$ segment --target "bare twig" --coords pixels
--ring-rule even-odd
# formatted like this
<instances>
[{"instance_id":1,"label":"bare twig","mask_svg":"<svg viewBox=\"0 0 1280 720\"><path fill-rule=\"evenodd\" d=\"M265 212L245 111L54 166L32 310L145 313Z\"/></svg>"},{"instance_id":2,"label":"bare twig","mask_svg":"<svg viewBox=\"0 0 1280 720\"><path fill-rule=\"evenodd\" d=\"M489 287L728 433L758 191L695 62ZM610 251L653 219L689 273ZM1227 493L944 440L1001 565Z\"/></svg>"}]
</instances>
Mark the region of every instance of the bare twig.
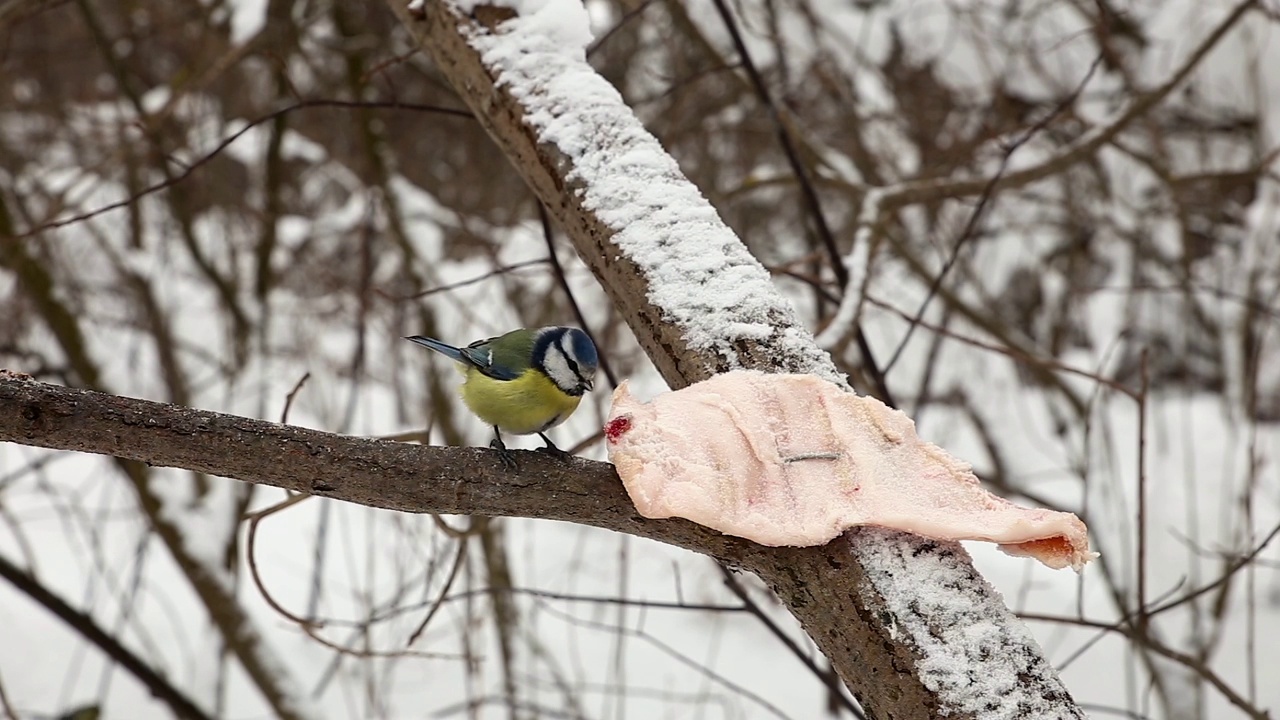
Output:
<instances>
[{"instance_id":1,"label":"bare twig","mask_svg":"<svg viewBox=\"0 0 1280 720\"><path fill-rule=\"evenodd\" d=\"M20 720L17 712L12 705L4 688L2 680L0 678L0 708L5 714L6 720Z\"/></svg>"},{"instance_id":2,"label":"bare twig","mask_svg":"<svg viewBox=\"0 0 1280 720\"><path fill-rule=\"evenodd\" d=\"M514 263L497 267L490 271L478 276L464 280L432 288L410 295L391 295L380 289L374 289L374 292L393 301L399 302L423 298L438 293L447 292L464 287L519 269L549 262L549 258L544 258Z\"/></svg>"},{"instance_id":3,"label":"bare twig","mask_svg":"<svg viewBox=\"0 0 1280 720\"><path fill-rule=\"evenodd\" d=\"M324 107L363 109L396 109L443 114L459 117L472 118L471 114L464 110L428 105L394 102L366 102L331 100L309 100L296 103L256 118L218 143L209 151L163 181L151 185L125 198L67 218L46 222L14 235L12 239L23 239L51 230L82 222L102 214L130 206L142 198L180 183L256 126L273 121L278 117L302 109Z\"/></svg>"},{"instance_id":4,"label":"bare twig","mask_svg":"<svg viewBox=\"0 0 1280 720\"><path fill-rule=\"evenodd\" d=\"M8 559L0 555L0 575L18 590L22 592L55 615L132 675L177 716L189 720L212 720L198 705L140 658L100 627L92 617L74 608L25 571L11 564Z\"/></svg>"},{"instance_id":5,"label":"bare twig","mask_svg":"<svg viewBox=\"0 0 1280 720\"><path fill-rule=\"evenodd\" d=\"M865 720L866 716L858 706L850 700L834 675L823 670L812 657L801 648L751 597L729 568L718 564L725 586L742 601L747 612L759 620L774 637L821 682L828 686L828 690L833 698L837 698L840 705L854 717L860 720Z\"/></svg>"},{"instance_id":6,"label":"bare twig","mask_svg":"<svg viewBox=\"0 0 1280 720\"><path fill-rule=\"evenodd\" d=\"M543 605L546 612L568 623L576 625L637 638L649 644L662 653L690 671L703 675L713 682L727 688L736 694L756 704L780 720L790 720L790 716L781 709L757 693L742 685L738 684L709 668L703 663L695 661L677 649L641 629L603 623L567 615L556 608Z\"/></svg>"},{"instance_id":7,"label":"bare twig","mask_svg":"<svg viewBox=\"0 0 1280 720\"><path fill-rule=\"evenodd\" d=\"M1147 530L1148 508L1146 467L1147 417L1147 408L1149 388L1148 353L1147 349L1143 348L1140 355L1140 372L1141 382L1137 400L1138 422L1138 442L1137 475L1138 479L1137 518L1137 613L1135 621L1135 632L1141 637L1149 636L1147 605L1147 569L1146 562L1148 549Z\"/></svg>"},{"instance_id":8,"label":"bare twig","mask_svg":"<svg viewBox=\"0 0 1280 720\"><path fill-rule=\"evenodd\" d=\"M718 12L728 31L754 89L768 113L785 156L801 190L808 211L813 220L818 235L827 253L834 274L840 286L845 288L849 283L849 274L823 211L820 199L807 170L801 161L790 133L781 118L777 107L744 42L737 24L724 0L713 0ZM884 371L879 366L861 327L854 327L853 331L865 369L876 386L875 395L889 407L897 407L888 388Z\"/></svg>"},{"instance_id":9,"label":"bare twig","mask_svg":"<svg viewBox=\"0 0 1280 720\"><path fill-rule=\"evenodd\" d=\"M310 372L306 371L299 379L291 391L287 394L284 406L282 410L280 422L282 424L287 423L290 410L296 396L310 376Z\"/></svg>"},{"instance_id":10,"label":"bare twig","mask_svg":"<svg viewBox=\"0 0 1280 720\"><path fill-rule=\"evenodd\" d=\"M258 525L263 519L312 498L308 495L299 493L289 495L284 501L250 514L246 518L249 522L247 533L247 542L246 555L251 577L260 594L269 606L279 614L295 624L309 628L321 625L296 615L283 607L266 588L259 571L256 559L256 541Z\"/></svg>"},{"instance_id":11,"label":"bare twig","mask_svg":"<svg viewBox=\"0 0 1280 720\"><path fill-rule=\"evenodd\" d=\"M319 630L327 626L326 622L302 617L286 609L267 589L259 571L256 556L257 529L260 522L271 515L289 508L312 497L306 494L293 494L282 502L246 516L249 521L246 555L251 577L262 598L273 610L296 626L317 643L342 655L358 657L376 657L383 658L406 657L435 658L456 658L455 655L439 653L404 651L381 652L341 645L331 641L319 634Z\"/></svg>"},{"instance_id":12,"label":"bare twig","mask_svg":"<svg viewBox=\"0 0 1280 720\"><path fill-rule=\"evenodd\" d=\"M566 297L581 329L587 333L597 347L601 347L591 330L569 284L563 268L557 255L554 240L554 232L545 207L538 201L537 206L542 229L554 275ZM612 388L617 388L618 380L609 362L607 355L602 349L598 354L600 367L604 372Z\"/></svg>"},{"instance_id":13,"label":"bare twig","mask_svg":"<svg viewBox=\"0 0 1280 720\"><path fill-rule=\"evenodd\" d=\"M1154 616L1188 603L1219 588L1230 580L1232 576L1253 563L1261 552L1280 534L1280 524L1276 524L1265 538L1248 553L1235 560L1222 574L1219 578L1176 599L1162 604L1158 604L1148 612L1148 616Z\"/></svg>"},{"instance_id":14,"label":"bare twig","mask_svg":"<svg viewBox=\"0 0 1280 720\"><path fill-rule=\"evenodd\" d=\"M1123 620L1119 623L1106 623L1077 618L1031 613L1020 613L1020 617L1027 620L1059 623L1094 628L1123 635L1160 655L1183 665L1204 679L1222 694L1225 699L1253 720L1271 720L1271 713L1254 705L1236 691L1216 672L1194 656L1168 647L1152 637L1139 635L1134 629L1123 626Z\"/></svg>"},{"instance_id":15,"label":"bare twig","mask_svg":"<svg viewBox=\"0 0 1280 720\"><path fill-rule=\"evenodd\" d=\"M454 582L466 560L468 543L467 538L468 532L460 533L461 537L457 541L457 551L448 575L436 601L432 603L427 613L415 630L409 636L406 646L411 647L426 629L432 619L444 604L444 598L448 596Z\"/></svg>"},{"instance_id":16,"label":"bare twig","mask_svg":"<svg viewBox=\"0 0 1280 720\"><path fill-rule=\"evenodd\" d=\"M616 33L624 27L633 19L637 17L645 11L653 2L653 0L643 0L637 6L630 10L614 25L594 40L586 49L586 57L590 58Z\"/></svg>"}]
</instances>

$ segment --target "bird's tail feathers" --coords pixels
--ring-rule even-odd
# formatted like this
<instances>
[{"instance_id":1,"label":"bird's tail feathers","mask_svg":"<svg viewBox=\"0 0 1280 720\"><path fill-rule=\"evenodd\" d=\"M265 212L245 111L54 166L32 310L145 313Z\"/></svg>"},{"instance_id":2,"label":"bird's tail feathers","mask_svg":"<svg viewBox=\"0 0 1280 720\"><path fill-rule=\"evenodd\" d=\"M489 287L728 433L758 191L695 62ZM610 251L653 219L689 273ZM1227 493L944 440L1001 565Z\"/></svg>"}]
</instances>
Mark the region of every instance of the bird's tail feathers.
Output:
<instances>
[{"instance_id":1,"label":"bird's tail feathers","mask_svg":"<svg viewBox=\"0 0 1280 720\"><path fill-rule=\"evenodd\" d=\"M411 336L404 338L410 341L440 353L456 361L462 362L466 361L460 348L441 342L432 338L421 336Z\"/></svg>"}]
</instances>

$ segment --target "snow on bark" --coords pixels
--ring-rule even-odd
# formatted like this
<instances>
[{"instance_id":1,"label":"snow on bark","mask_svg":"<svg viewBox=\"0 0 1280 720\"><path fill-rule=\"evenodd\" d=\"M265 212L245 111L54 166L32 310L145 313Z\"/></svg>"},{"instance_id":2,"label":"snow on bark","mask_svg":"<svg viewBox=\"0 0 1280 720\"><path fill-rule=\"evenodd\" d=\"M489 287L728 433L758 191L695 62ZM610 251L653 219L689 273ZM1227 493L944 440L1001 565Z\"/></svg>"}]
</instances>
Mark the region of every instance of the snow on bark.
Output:
<instances>
[{"instance_id":1,"label":"snow on bark","mask_svg":"<svg viewBox=\"0 0 1280 720\"><path fill-rule=\"evenodd\" d=\"M579 222L577 233L613 232L609 238L575 238L580 250L593 241L605 249L603 258L583 257L597 271L611 263L631 263L644 278L647 300L660 309L662 322L674 326L703 369L683 376L697 382L718 369L742 368L814 375L847 387L844 379L799 321L790 302L776 290L766 272L628 108L617 91L585 62L585 9L575 0L506 0L498 5L425 0L420 11L436 34L444 27L461 33L471 51L477 53L494 85L490 90L465 59L424 40L471 105L548 205L556 201L555 192L575 192L578 206L596 220ZM962 548L864 528L855 532L849 551L865 577L858 604L870 625L910 648L920 683L932 693L926 713L986 718L1083 718L1033 639L974 570ZM837 638L813 636L845 676L878 687L877 671L864 669L850 654L867 657ZM536 136L534 149L506 124L512 118L510 113ZM791 607L812 626L831 624L804 607ZM884 710L911 701L871 697ZM517 108L505 103L503 92L515 100Z\"/></svg>"},{"instance_id":2,"label":"snow on bark","mask_svg":"<svg viewBox=\"0 0 1280 720\"><path fill-rule=\"evenodd\" d=\"M843 377L802 326L790 302L777 292L766 269L757 261L624 102L618 91L586 64L584 45L591 37L579 29L587 22L585 8L572 0L541 0L523 3L522 14L500 24L494 33L474 33L468 40L525 110L525 122L536 130L540 141L554 144L573 164L568 179L581 184L583 205L616 232L612 243L648 277L650 302L683 331L684 340L692 350L715 353L733 367L740 363L736 348L740 342L768 342L780 351L776 360L787 369L817 375L844 384Z\"/></svg>"}]
</instances>

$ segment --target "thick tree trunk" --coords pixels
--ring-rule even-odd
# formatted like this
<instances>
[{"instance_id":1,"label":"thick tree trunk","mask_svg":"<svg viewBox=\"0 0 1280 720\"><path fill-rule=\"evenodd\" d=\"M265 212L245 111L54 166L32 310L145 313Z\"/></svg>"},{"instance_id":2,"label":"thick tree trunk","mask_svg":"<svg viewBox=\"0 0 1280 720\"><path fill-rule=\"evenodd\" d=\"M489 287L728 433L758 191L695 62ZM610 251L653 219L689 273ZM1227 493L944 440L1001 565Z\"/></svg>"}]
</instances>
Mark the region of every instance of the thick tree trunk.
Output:
<instances>
[{"instance_id":1,"label":"thick tree trunk","mask_svg":"<svg viewBox=\"0 0 1280 720\"><path fill-rule=\"evenodd\" d=\"M766 321L773 331L768 338L735 337L720 346L690 343L694 322L660 302L662 268L655 259L628 252L635 241L617 242L628 228L600 211L611 207L607 174L652 171L638 156L647 159L657 145L608 83L552 43L540 44L526 34L518 53L502 51L521 20L511 8L482 5L467 13L446 0L426 0L419 15L400 0L389 3L570 238L669 384L676 389L734 367L836 376L830 360L810 341L784 299ZM728 559L758 574L790 609L872 717L885 718L984 717L1068 718L1082 716L1028 631L979 575L959 545L934 543L912 536L867 529L821 549L751 548ZM705 207L685 226L678 220L646 231L663 233L661 261L678 267L704 259L707 217L715 212L698 196ZM677 197L690 185L676 170L654 176ZM755 262L739 244L729 249L731 270ZM586 147L559 139L569 133L602 146ZM761 321L758 311L740 318L744 325ZM659 213L669 208L645 207L640 212ZM574 83L555 82L573 72Z\"/></svg>"}]
</instances>

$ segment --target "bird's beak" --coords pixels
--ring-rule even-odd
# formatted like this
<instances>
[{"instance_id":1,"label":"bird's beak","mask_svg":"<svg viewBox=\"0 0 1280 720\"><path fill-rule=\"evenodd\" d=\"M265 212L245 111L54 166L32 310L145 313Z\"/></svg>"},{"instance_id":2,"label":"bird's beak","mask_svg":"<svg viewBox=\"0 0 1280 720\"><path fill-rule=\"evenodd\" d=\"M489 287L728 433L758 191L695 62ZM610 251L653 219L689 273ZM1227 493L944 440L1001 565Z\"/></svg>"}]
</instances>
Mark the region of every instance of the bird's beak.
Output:
<instances>
[{"instance_id":1,"label":"bird's beak","mask_svg":"<svg viewBox=\"0 0 1280 720\"><path fill-rule=\"evenodd\" d=\"M587 391L593 390L594 383L594 379L584 379L584 384Z\"/></svg>"}]
</instances>

